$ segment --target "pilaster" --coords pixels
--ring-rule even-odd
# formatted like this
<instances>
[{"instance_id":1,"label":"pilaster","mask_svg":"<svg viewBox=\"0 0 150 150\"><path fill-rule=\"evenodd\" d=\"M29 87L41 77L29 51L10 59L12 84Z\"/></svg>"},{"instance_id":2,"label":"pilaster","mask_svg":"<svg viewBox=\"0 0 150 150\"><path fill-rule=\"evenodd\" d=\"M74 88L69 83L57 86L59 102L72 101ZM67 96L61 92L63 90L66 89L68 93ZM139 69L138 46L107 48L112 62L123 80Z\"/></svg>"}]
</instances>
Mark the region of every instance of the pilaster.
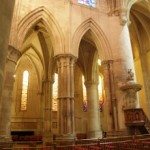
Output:
<instances>
[{"instance_id":1,"label":"pilaster","mask_svg":"<svg viewBox=\"0 0 150 150\"><path fill-rule=\"evenodd\" d=\"M0 101L1 103L2 90L3 88L4 74L5 63L7 55L7 48L9 39L9 35L11 26L11 22L13 13L13 11L15 0L10 1L10 2L3 0L2 1L0 1L4 4L0 6L0 23L1 21L0 33L1 37L0 35Z\"/></svg>"},{"instance_id":2,"label":"pilaster","mask_svg":"<svg viewBox=\"0 0 150 150\"><path fill-rule=\"evenodd\" d=\"M111 60L105 60L101 62L102 66L102 67L104 79L105 98L104 113L105 117L104 121L105 120L104 124L105 128L105 132L107 132L114 131L118 129L118 125L117 110L117 102L115 94L114 78L113 73L113 61Z\"/></svg>"},{"instance_id":3,"label":"pilaster","mask_svg":"<svg viewBox=\"0 0 150 150\"><path fill-rule=\"evenodd\" d=\"M7 140L10 140L10 116L11 112L12 96L13 86L15 78L14 79L15 69L17 61L21 55L21 53L13 47L11 46L9 46L8 49L8 53L6 63L5 69L4 84L1 100L0 118L0 136L1 134L0 138Z\"/></svg>"}]
</instances>

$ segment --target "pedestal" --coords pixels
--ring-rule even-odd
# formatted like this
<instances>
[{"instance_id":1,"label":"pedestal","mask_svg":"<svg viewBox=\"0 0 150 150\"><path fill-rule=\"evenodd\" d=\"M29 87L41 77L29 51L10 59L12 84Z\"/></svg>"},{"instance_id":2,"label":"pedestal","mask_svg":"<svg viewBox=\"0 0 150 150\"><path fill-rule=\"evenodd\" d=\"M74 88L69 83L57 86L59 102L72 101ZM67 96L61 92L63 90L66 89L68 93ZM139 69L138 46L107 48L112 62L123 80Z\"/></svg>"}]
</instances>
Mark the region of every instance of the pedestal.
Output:
<instances>
[{"instance_id":1,"label":"pedestal","mask_svg":"<svg viewBox=\"0 0 150 150\"><path fill-rule=\"evenodd\" d=\"M138 106L137 93L140 89L141 91L142 86L139 84L133 81L128 81L128 82L124 84L126 85L121 86L121 91L122 89L125 93L125 95L123 99L123 109L137 108Z\"/></svg>"}]
</instances>

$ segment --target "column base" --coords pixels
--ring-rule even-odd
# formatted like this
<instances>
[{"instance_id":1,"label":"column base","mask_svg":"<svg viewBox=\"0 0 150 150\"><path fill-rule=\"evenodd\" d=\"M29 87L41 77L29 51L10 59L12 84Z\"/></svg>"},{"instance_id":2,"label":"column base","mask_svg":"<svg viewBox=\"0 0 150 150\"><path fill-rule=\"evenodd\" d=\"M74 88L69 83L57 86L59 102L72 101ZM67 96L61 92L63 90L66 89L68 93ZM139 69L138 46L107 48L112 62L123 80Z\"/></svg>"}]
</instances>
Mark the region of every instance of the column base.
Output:
<instances>
[{"instance_id":1,"label":"column base","mask_svg":"<svg viewBox=\"0 0 150 150\"><path fill-rule=\"evenodd\" d=\"M43 136L42 141L43 139L43 143L44 145L48 145L52 144L53 140L53 134L50 132L51 133L47 132L49 133L44 133Z\"/></svg>"},{"instance_id":2,"label":"column base","mask_svg":"<svg viewBox=\"0 0 150 150\"><path fill-rule=\"evenodd\" d=\"M54 142L55 142L62 145L70 145L75 143L75 140L76 138L74 134L66 134L64 135L56 135L56 138Z\"/></svg>"},{"instance_id":3,"label":"column base","mask_svg":"<svg viewBox=\"0 0 150 150\"><path fill-rule=\"evenodd\" d=\"M87 138L102 138L102 131L91 131L87 133Z\"/></svg>"},{"instance_id":4,"label":"column base","mask_svg":"<svg viewBox=\"0 0 150 150\"><path fill-rule=\"evenodd\" d=\"M0 136L0 149L6 148L10 148L11 149L13 145L12 141L11 136Z\"/></svg>"},{"instance_id":5,"label":"column base","mask_svg":"<svg viewBox=\"0 0 150 150\"><path fill-rule=\"evenodd\" d=\"M5 142L3 143L8 142L12 142L12 140L11 136L1 136L0 134L0 142Z\"/></svg>"}]
</instances>

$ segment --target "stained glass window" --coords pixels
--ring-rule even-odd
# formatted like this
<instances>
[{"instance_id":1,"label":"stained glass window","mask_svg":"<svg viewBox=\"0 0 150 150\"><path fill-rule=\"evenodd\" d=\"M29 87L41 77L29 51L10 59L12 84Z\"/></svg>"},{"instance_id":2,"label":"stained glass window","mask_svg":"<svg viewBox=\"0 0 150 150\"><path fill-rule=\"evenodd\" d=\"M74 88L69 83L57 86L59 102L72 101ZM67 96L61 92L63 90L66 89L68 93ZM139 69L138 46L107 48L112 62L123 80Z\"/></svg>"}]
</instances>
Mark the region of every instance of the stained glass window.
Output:
<instances>
[{"instance_id":1,"label":"stained glass window","mask_svg":"<svg viewBox=\"0 0 150 150\"><path fill-rule=\"evenodd\" d=\"M88 6L95 7L96 5L96 4L95 0L78 0L78 3L83 4Z\"/></svg>"},{"instance_id":2,"label":"stained glass window","mask_svg":"<svg viewBox=\"0 0 150 150\"><path fill-rule=\"evenodd\" d=\"M23 73L22 87L21 100L21 110L23 111L27 110L27 101L28 87L29 73L26 69Z\"/></svg>"},{"instance_id":3,"label":"stained glass window","mask_svg":"<svg viewBox=\"0 0 150 150\"><path fill-rule=\"evenodd\" d=\"M52 109L53 111L57 111L58 110L57 105L58 91L58 74L56 73L54 74L54 78L53 91L52 104Z\"/></svg>"},{"instance_id":4,"label":"stained glass window","mask_svg":"<svg viewBox=\"0 0 150 150\"><path fill-rule=\"evenodd\" d=\"M86 112L87 110L87 97L86 88L84 82L85 82L84 77L85 76L82 76L82 80L83 94L83 111Z\"/></svg>"},{"instance_id":5,"label":"stained glass window","mask_svg":"<svg viewBox=\"0 0 150 150\"><path fill-rule=\"evenodd\" d=\"M104 102L104 98L103 93L104 93L103 88L103 76L101 75L99 75L99 81L98 88L99 102L99 110L102 111L102 107ZM101 66L101 61L102 60L98 59L98 65Z\"/></svg>"},{"instance_id":6,"label":"stained glass window","mask_svg":"<svg viewBox=\"0 0 150 150\"><path fill-rule=\"evenodd\" d=\"M103 89L103 80L102 76L99 76L99 83L98 87L99 101L99 110L102 111L102 107L104 102Z\"/></svg>"}]
</instances>

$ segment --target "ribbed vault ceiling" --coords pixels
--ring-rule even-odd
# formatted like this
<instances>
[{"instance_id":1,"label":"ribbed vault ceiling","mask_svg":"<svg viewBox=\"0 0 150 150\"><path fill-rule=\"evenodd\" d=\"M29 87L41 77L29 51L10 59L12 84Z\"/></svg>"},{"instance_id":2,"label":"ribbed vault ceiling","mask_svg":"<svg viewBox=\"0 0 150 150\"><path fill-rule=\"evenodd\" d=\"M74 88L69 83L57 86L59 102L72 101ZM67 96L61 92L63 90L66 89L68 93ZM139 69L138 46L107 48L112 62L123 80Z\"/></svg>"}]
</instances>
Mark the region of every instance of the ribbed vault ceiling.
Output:
<instances>
[{"instance_id":1,"label":"ribbed vault ceiling","mask_svg":"<svg viewBox=\"0 0 150 150\"><path fill-rule=\"evenodd\" d=\"M138 2L133 5L130 12L130 18L131 24L129 26L130 33L131 37L131 39L133 50L134 58L139 56L139 55L144 53L150 50L150 9L147 1L143 0L143 1Z\"/></svg>"}]
</instances>

